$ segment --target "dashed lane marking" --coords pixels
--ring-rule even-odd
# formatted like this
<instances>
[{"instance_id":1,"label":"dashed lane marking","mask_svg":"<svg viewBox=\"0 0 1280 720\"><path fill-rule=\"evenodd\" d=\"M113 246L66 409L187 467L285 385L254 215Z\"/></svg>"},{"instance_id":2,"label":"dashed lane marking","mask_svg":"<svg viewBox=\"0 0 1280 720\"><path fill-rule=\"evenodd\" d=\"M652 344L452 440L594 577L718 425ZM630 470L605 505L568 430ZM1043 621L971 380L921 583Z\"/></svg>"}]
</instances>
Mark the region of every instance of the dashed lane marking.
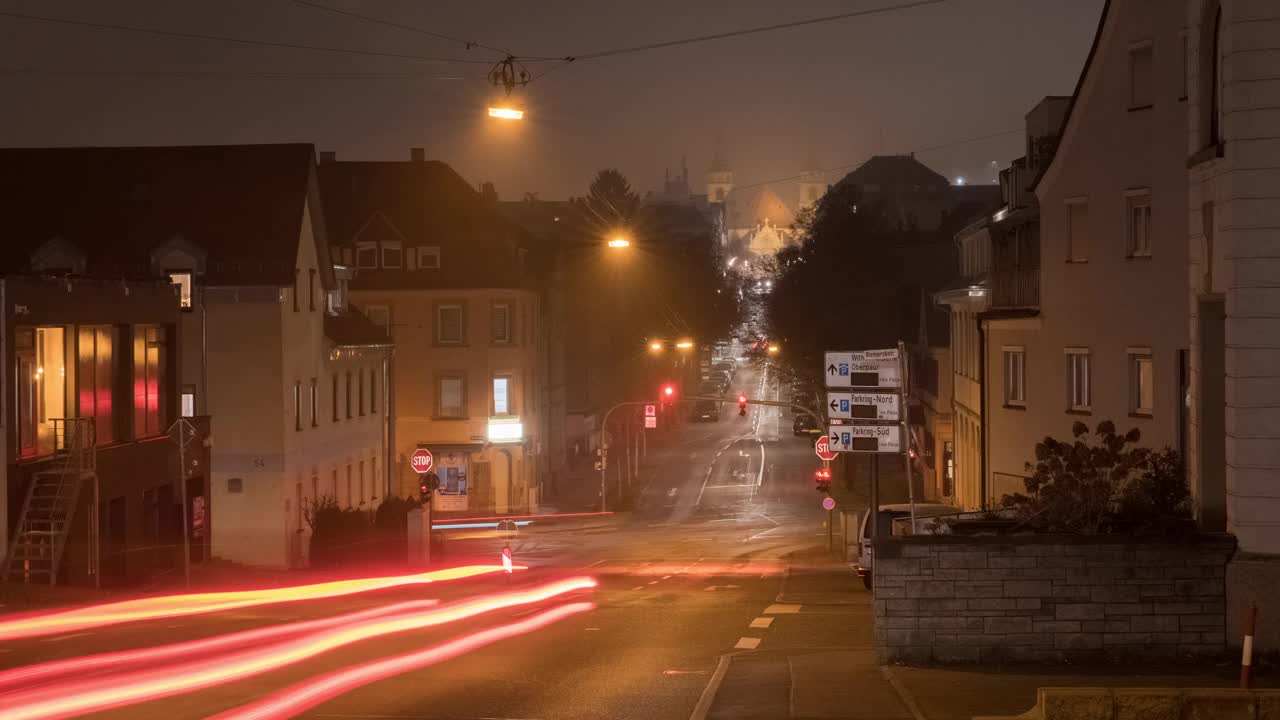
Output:
<instances>
[{"instance_id":1,"label":"dashed lane marking","mask_svg":"<svg viewBox=\"0 0 1280 720\"><path fill-rule=\"evenodd\" d=\"M775 618L772 617L759 617L752 620L749 627L754 628L769 628Z\"/></svg>"},{"instance_id":2,"label":"dashed lane marking","mask_svg":"<svg viewBox=\"0 0 1280 720\"><path fill-rule=\"evenodd\" d=\"M643 586L638 586L631 589L631 591L636 591L644 589L645 586L641 585Z\"/></svg>"},{"instance_id":3,"label":"dashed lane marking","mask_svg":"<svg viewBox=\"0 0 1280 720\"><path fill-rule=\"evenodd\" d=\"M777 603L769 605L765 610L763 614L769 615L786 614L792 614L799 613L803 605L797 604L784 604Z\"/></svg>"},{"instance_id":4,"label":"dashed lane marking","mask_svg":"<svg viewBox=\"0 0 1280 720\"><path fill-rule=\"evenodd\" d=\"M740 649L753 650L757 648L761 642L761 638L741 637L735 645L735 649Z\"/></svg>"}]
</instances>

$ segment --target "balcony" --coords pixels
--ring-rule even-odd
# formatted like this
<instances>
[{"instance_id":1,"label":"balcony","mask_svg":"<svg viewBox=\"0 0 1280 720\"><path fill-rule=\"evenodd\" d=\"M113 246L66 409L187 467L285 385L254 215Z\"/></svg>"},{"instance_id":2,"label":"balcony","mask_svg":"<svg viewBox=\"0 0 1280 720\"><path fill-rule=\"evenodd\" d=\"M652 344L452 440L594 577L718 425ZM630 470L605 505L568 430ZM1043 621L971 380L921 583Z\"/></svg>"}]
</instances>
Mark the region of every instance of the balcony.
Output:
<instances>
[{"instance_id":1,"label":"balcony","mask_svg":"<svg viewBox=\"0 0 1280 720\"><path fill-rule=\"evenodd\" d=\"M1039 307L1040 289L1039 269L1035 268L1008 268L1006 269L997 269L994 274L992 301L992 308L1011 309L1033 309Z\"/></svg>"}]
</instances>

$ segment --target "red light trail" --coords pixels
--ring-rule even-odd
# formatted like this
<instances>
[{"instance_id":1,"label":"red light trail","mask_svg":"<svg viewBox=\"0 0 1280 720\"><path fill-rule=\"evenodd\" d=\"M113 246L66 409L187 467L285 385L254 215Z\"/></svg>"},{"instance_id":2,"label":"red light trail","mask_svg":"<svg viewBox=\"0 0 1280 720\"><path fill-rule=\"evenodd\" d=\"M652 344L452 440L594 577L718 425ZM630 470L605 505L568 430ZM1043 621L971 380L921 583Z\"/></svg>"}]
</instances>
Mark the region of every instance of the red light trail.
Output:
<instances>
[{"instance_id":1,"label":"red light trail","mask_svg":"<svg viewBox=\"0 0 1280 720\"><path fill-rule=\"evenodd\" d=\"M74 674L81 680L101 669L116 673L141 665L173 659L189 659L215 652L225 652L237 648L303 635L307 633L374 618L403 614L438 605L440 601L432 599L399 603L333 617L261 628L161 646L104 653L49 662L7 670L0 673L0 695L16 689L27 690L34 686Z\"/></svg>"},{"instance_id":2,"label":"red light trail","mask_svg":"<svg viewBox=\"0 0 1280 720\"><path fill-rule=\"evenodd\" d=\"M409 575L354 579L280 588L160 596L85 607L70 610L9 616L0 623L0 640L11 640L87 629L128 622L200 614L260 605L337 597L401 586L460 579L504 571L503 565L471 565Z\"/></svg>"},{"instance_id":3,"label":"red light trail","mask_svg":"<svg viewBox=\"0 0 1280 720\"><path fill-rule=\"evenodd\" d=\"M31 691L12 693L5 697L4 720L47 720L74 716L171 696L246 678L306 660L333 649L371 638L445 624L500 609L541 602L569 592L594 588L597 584L593 578L579 577L548 584L532 589L461 601L440 607L388 617L367 619L339 627L309 633L300 637L197 661L157 668L112 674L86 682L65 681Z\"/></svg>"},{"instance_id":4,"label":"red light trail","mask_svg":"<svg viewBox=\"0 0 1280 720\"><path fill-rule=\"evenodd\" d=\"M462 518L448 518L447 523L460 523L486 521L517 520L534 519L532 520L553 519L614 515L612 511L605 512L599 511L587 512L565 513L552 514L508 516L493 516Z\"/></svg>"},{"instance_id":5,"label":"red light trail","mask_svg":"<svg viewBox=\"0 0 1280 720\"><path fill-rule=\"evenodd\" d=\"M283 689L259 700L222 713L206 720L281 720L292 717L337 696L373 682L451 659L492 643L537 630L572 615L590 610L595 606L589 601L556 606L521 621L483 630L425 649L362 664L325 674Z\"/></svg>"}]
</instances>

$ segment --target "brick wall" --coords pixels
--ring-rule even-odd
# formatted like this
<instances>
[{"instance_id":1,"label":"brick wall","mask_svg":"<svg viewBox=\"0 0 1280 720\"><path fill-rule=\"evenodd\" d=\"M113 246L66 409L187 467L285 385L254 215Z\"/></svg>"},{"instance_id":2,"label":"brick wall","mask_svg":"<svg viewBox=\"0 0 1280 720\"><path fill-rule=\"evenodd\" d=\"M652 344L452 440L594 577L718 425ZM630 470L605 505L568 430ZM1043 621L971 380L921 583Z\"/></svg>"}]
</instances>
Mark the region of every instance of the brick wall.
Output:
<instances>
[{"instance_id":1,"label":"brick wall","mask_svg":"<svg viewBox=\"0 0 1280 720\"><path fill-rule=\"evenodd\" d=\"M1235 541L1224 535L1205 535L1182 541L1156 542L1110 537L1057 536L892 538L877 542L874 564L875 629L885 660L912 662L973 662L993 660L1048 662L1178 658L1221 654L1226 649L1224 572Z\"/></svg>"}]
</instances>

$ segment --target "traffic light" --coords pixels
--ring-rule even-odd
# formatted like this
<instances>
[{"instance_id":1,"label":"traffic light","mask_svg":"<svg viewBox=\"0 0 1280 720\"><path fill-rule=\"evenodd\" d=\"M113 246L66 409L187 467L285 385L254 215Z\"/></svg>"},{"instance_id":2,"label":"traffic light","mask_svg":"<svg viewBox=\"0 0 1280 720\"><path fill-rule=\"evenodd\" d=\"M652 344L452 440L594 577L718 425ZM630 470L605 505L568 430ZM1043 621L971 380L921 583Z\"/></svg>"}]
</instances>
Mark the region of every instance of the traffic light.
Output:
<instances>
[{"instance_id":1,"label":"traffic light","mask_svg":"<svg viewBox=\"0 0 1280 720\"><path fill-rule=\"evenodd\" d=\"M669 404L674 402L676 391L674 383L667 382L660 387L660 399L663 404Z\"/></svg>"},{"instance_id":2,"label":"traffic light","mask_svg":"<svg viewBox=\"0 0 1280 720\"><path fill-rule=\"evenodd\" d=\"M433 492L439 487L439 476L435 473L431 472L420 475L420 489L421 497L425 499L430 497Z\"/></svg>"},{"instance_id":3,"label":"traffic light","mask_svg":"<svg viewBox=\"0 0 1280 720\"><path fill-rule=\"evenodd\" d=\"M748 398L744 393L740 393L737 400L739 407L739 415L745 417L747 414L747 410Z\"/></svg>"},{"instance_id":4,"label":"traffic light","mask_svg":"<svg viewBox=\"0 0 1280 720\"><path fill-rule=\"evenodd\" d=\"M832 474L829 468L824 467L815 471L815 478L818 492L825 493L829 493Z\"/></svg>"}]
</instances>

